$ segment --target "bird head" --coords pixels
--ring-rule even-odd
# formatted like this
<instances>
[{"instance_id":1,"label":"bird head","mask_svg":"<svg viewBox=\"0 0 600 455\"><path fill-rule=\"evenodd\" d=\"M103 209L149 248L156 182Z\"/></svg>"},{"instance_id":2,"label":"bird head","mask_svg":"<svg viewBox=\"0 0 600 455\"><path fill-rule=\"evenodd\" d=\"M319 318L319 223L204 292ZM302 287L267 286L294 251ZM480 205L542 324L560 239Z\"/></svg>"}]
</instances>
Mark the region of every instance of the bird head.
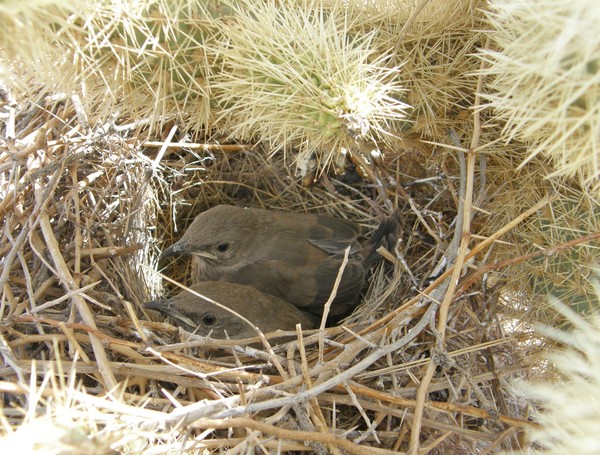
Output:
<instances>
[{"instance_id":1,"label":"bird head","mask_svg":"<svg viewBox=\"0 0 600 455\"><path fill-rule=\"evenodd\" d=\"M231 267L240 263L248 252L252 250L255 239L252 234L256 232L257 222L252 212L233 206L220 205L206 211L197 216L180 240L163 251L159 259L171 256L186 255L192 255L208 266L225 267Z\"/></svg>"},{"instance_id":2,"label":"bird head","mask_svg":"<svg viewBox=\"0 0 600 455\"><path fill-rule=\"evenodd\" d=\"M226 333L230 338L237 339L255 337L256 333L251 327L234 314L202 298L187 291L183 291L170 299L145 302L143 308L154 310L171 317L176 325L188 331L203 336L208 336L218 339L226 339ZM193 285L192 289L200 293L202 289L196 289Z\"/></svg>"}]
</instances>

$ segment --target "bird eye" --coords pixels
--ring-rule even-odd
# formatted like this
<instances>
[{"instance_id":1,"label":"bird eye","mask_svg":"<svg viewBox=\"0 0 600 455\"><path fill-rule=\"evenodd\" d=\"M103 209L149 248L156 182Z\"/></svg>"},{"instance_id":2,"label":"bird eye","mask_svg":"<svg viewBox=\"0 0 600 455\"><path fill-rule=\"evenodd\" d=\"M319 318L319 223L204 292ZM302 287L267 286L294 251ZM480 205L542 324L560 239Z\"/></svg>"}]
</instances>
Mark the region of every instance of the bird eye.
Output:
<instances>
[{"instance_id":1,"label":"bird eye","mask_svg":"<svg viewBox=\"0 0 600 455\"><path fill-rule=\"evenodd\" d=\"M217 319L214 315L210 314L207 314L203 316L202 321L205 325L210 326L214 325L217 321Z\"/></svg>"},{"instance_id":2,"label":"bird eye","mask_svg":"<svg viewBox=\"0 0 600 455\"><path fill-rule=\"evenodd\" d=\"M216 247L219 252L224 252L228 250L230 245L228 244L230 243L221 243L216 246L218 247Z\"/></svg>"}]
</instances>

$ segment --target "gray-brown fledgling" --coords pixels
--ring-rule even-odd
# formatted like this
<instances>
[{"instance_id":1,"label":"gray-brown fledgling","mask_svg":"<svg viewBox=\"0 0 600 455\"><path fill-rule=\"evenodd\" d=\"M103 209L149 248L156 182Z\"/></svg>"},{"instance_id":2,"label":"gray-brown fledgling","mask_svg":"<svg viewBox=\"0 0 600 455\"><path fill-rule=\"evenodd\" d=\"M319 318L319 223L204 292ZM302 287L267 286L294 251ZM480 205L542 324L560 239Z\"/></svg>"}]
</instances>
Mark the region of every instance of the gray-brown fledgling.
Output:
<instances>
[{"instance_id":1,"label":"gray-brown fledgling","mask_svg":"<svg viewBox=\"0 0 600 455\"><path fill-rule=\"evenodd\" d=\"M221 281L208 281L192 285L191 289L233 310L243 316L259 328L265 334L279 329L289 331L295 330L296 324L301 323L304 330L316 328L317 322L314 316L304 313L292 305L276 297L261 292L249 286ZM158 311L171 317L177 325L189 331L204 336L209 335L213 338L225 338L225 330L230 338L235 339L255 337L257 332L240 318L228 311L187 291L183 291L177 295L169 299L148 302L144 303L144 308Z\"/></svg>"},{"instance_id":2,"label":"gray-brown fledgling","mask_svg":"<svg viewBox=\"0 0 600 455\"><path fill-rule=\"evenodd\" d=\"M335 316L343 314L355 307L359 300L359 294L365 283L368 263L378 256L374 252L377 245L370 245L364 249L358 241L359 228L355 223L325 215L286 212L224 205L218 205L198 215L180 240L165 250L160 257L176 255L193 255L193 281L219 280L249 285L263 292L279 297L301 309L317 315L322 315L324 305L332 292L337 275L343 262L345 248L350 247L349 259L345 269L329 314Z\"/></svg>"}]
</instances>

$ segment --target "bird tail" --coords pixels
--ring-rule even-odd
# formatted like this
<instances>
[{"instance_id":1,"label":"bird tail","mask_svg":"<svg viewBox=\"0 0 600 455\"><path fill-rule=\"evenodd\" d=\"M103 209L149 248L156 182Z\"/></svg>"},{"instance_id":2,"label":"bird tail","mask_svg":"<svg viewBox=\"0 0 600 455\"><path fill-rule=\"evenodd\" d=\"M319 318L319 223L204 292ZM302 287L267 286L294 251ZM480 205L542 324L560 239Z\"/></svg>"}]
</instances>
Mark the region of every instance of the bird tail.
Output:
<instances>
[{"instance_id":1,"label":"bird tail","mask_svg":"<svg viewBox=\"0 0 600 455\"><path fill-rule=\"evenodd\" d=\"M367 267L369 267L377 263L383 259L383 256L376 251L381 247L393 252L399 237L400 225L400 210L396 209L391 215L382 220L371 238L365 242L362 252L363 258Z\"/></svg>"}]
</instances>

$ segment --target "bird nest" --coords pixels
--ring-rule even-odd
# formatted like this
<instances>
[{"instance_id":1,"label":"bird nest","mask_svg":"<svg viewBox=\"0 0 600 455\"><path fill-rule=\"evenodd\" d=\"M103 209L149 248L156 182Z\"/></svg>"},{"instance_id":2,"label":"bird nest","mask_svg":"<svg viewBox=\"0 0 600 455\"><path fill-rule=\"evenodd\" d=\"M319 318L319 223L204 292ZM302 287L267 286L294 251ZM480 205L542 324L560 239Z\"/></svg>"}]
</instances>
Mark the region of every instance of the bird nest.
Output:
<instances>
[{"instance_id":1,"label":"bird nest","mask_svg":"<svg viewBox=\"0 0 600 455\"><path fill-rule=\"evenodd\" d=\"M75 100L41 96L34 102L6 109L6 143L0 159L2 235L1 368L4 426L24 429L43 413L53 427L43 442L90 453L194 453L222 449L329 453L403 453L418 445L431 452L482 453L505 447L528 423L507 390L507 379L528 369L526 357L536 349L504 310L523 297L507 291L497 274L490 248L518 219L494 233L482 235L485 213L475 211L474 199L481 184L474 172L479 129L468 126L461 137L451 132L445 146L406 138L392 154L349 157L344 173L298 176L282 155L271 156L260 144L229 143L218 137L179 135L174 127L163 139L149 136L144 124L88 126ZM242 340L204 339L181 330L141 307L145 301L176 292L178 284L189 285L189 263L180 258L159 269L158 257L162 249L176 241L199 212L222 203L299 212L327 213L359 223L366 239L383 218L398 209L401 221L398 244L383 253L385 260L369 271L369 284L358 307L341 324L321 330L285 332L291 341L276 343L277 332Z\"/></svg>"}]
</instances>

